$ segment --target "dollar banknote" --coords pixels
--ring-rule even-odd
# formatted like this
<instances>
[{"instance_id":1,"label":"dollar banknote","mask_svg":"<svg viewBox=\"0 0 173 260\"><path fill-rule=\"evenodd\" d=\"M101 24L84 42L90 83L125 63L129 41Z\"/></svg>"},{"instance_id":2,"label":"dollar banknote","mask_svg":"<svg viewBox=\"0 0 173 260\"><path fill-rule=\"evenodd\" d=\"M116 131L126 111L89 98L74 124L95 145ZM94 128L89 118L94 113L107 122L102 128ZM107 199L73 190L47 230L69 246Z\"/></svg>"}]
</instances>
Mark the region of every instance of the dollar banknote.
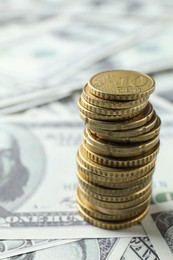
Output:
<instances>
[{"instance_id":1,"label":"dollar banknote","mask_svg":"<svg viewBox=\"0 0 173 260\"><path fill-rule=\"evenodd\" d=\"M125 243L122 244L123 247L125 252L123 254L120 259L123 260L132 260L130 259L137 260L158 260L160 259L156 251L151 243L151 242L148 236L141 238L137 238L137 237L129 239L129 242L126 248Z\"/></svg>"},{"instance_id":2,"label":"dollar banknote","mask_svg":"<svg viewBox=\"0 0 173 260\"><path fill-rule=\"evenodd\" d=\"M82 129L81 124L78 120L70 120L72 121L37 119L29 120L19 119L15 121L13 117L13 122L10 120L1 120L0 129L0 143L1 157L0 164L1 170L0 199L0 237L4 239L10 238L15 239L20 237L21 239L52 238L71 238L112 237L131 236L129 229L138 236L144 235L142 227L138 225L126 230L117 232L115 231L106 231L89 225L79 214L76 207L75 192L77 182L75 157L77 150L80 146Z\"/></svg>"},{"instance_id":3,"label":"dollar banknote","mask_svg":"<svg viewBox=\"0 0 173 260\"><path fill-rule=\"evenodd\" d=\"M79 240L58 240L48 239L42 240L25 240L19 239L17 240L0 240L0 246L1 250L0 251L0 259L5 259L11 257L13 257L26 254L32 252L36 252L36 251L49 248L66 244L71 243Z\"/></svg>"},{"instance_id":4,"label":"dollar banknote","mask_svg":"<svg viewBox=\"0 0 173 260\"><path fill-rule=\"evenodd\" d=\"M129 242L129 238L122 238L124 239L116 238L101 238L99 239L83 239L73 242L65 244L60 244L56 246L46 249L39 250L24 254L16 255L9 258L8 259L16 259L21 260L19 259L32 260L30 259L37 260L56 259L60 259L65 260L69 259L74 260L88 260L92 259L97 260L120 260ZM0 259L6 259L4 254L4 257Z\"/></svg>"},{"instance_id":5,"label":"dollar banknote","mask_svg":"<svg viewBox=\"0 0 173 260\"><path fill-rule=\"evenodd\" d=\"M91 254L94 260L98 260L102 259L109 260L140 260L154 260L152 259L158 260L160 259L157 254L155 250L148 237L134 237L132 238L114 238L92 239L83 239L74 241L62 240L49 240L45 241L41 240L12 240L2 241L1 244L2 251L0 255L0 259L17 259L30 259L29 257L33 257L32 259L37 259L41 260L44 254L52 259L57 256L61 259L69 259L69 254L71 257L70 259L78 260L87 259L91 259Z\"/></svg>"},{"instance_id":6,"label":"dollar banknote","mask_svg":"<svg viewBox=\"0 0 173 260\"><path fill-rule=\"evenodd\" d=\"M2 30L0 42L0 52L1 56L0 65L0 81L1 85L0 94L0 101L1 114L12 113L55 100L60 98L64 95L69 95L71 91L84 85L90 76L99 71L101 67L97 65L113 55L115 56L126 49L148 39L165 30L161 19L154 19L153 23L148 23L147 19L131 19L130 14L130 9L126 9L124 5L117 5L122 16L117 17L112 13L109 14L113 2L105 5L102 0L99 5L99 11L93 12L97 7L96 3L92 3L74 4L73 8L66 8L67 2L62 3L62 1L48 3L43 1L35 4L31 0L21 6L20 9L18 5L14 7L13 1L8 1L8 8L9 13L7 17L7 4L2 3L0 7L4 16L4 23L0 23ZM134 9L135 12L147 8L149 3L137 5ZM120 68L120 64L115 62L110 64L111 69ZM27 22L28 15L34 11L33 20ZM5 16L9 22L8 27L5 22ZM104 62L104 70L109 68ZM107 7L107 14L103 16L106 12Z\"/></svg>"},{"instance_id":7,"label":"dollar banknote","mask_svg":"<svg viewBox=\"0 0 173 260\"><path fill-rule=\"evenodd\" d=\"M145 218L143 222L143 226L148 235L150 239L160 258L161 259L165 259L165 257L169 260L173 259L173 201L157 204L152 206L150 210L150 214Z\"/></svg>"}]
</instances>

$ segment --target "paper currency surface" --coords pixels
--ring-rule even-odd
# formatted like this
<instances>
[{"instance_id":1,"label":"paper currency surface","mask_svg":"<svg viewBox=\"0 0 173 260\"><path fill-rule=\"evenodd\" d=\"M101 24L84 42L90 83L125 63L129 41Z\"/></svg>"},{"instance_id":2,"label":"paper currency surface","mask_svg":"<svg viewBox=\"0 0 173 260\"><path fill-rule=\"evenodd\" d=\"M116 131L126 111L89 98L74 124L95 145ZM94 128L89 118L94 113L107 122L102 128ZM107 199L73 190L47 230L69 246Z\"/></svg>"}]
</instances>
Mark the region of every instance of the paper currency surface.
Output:
<instances>
[{"instance_id":1,"label":"paper currency surface","mask_svg":"<svg viewBox=\"0 0 173 260\"><path fill-rule=\"evenodd\" d=\"M17 120L16 122L1 122L0 128L1 158L1 169L2 179L0 193L1 206L0 211L0 236L3 238L19 238L81 238L85 237L130 236L130 232L134 231L137 236L144 235L142 228L138 225L123 232L121 231L115 232L102 230L92 226L85 222L78 212L75 203L75 190L77 181L75 160L76 152L81 140L81 123L78 121L63 121L59 122L55 120L49 121L44 120L38 121ZM80 229L80 233L75 231ZM7 228L3 234L4 228Z\"/></svg>"}]
</instances>

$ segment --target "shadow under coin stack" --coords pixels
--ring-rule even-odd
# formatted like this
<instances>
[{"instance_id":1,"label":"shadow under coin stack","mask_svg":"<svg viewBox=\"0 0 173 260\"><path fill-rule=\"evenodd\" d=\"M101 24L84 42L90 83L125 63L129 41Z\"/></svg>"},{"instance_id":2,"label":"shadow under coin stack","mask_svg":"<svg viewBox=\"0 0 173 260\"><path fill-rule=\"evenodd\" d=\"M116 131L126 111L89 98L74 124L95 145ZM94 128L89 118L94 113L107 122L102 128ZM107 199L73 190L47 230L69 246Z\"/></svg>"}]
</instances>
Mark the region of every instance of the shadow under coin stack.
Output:
<instances>
[{"instance_id":1,"label":"shadow under coin stack","mask_svg":"<svg viewBox=\"0 0 173 260\"><path fill-rule=\"evenodd\" d=\"M126 228L137 223L143 219L148 212L152 190L152 177L154 170L157 154L159 150L159 133L161 121L154 111L152 106L148 101L149 96L154 90L154 81L148 76L139 72L129 71L106 71L93 76L84 88L78 103L81 117L86 125L83 135L83 141L77 153L77 174L79 182L76 195L77 199L77 204L81 215L90 223L101 228L112 229Z\"/></svg>"}]
</instances>

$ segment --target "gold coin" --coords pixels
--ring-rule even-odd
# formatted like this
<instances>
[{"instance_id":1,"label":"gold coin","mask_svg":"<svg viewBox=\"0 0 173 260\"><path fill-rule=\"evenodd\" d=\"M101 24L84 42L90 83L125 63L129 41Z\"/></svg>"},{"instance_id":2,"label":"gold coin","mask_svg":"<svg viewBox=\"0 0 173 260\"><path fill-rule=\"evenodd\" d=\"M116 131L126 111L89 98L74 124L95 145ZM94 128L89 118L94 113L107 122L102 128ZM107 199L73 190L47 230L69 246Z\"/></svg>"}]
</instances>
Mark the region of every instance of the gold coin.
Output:
<instances>
[{"instance_id":1,"label":"gold coin","mask_svg":"<svg viewBox=\"0 0 173 260\"><path fill-rule=\"evenodd\" d=\"M138 211L132 211L127 213L126 215L125 211L123 215L111 215L102 213L98 211L83 198L81 198L79 193L76 192L76 198L77 202L81 208L82 208L85 213L94 218L103 220L112 221L117 221L127 219L129 219L138 215L146 208L146 205L144 205L144 207L139 209Z\"/></svg>"},{"instance_id":2,"label":"gold coin","mask_svg":"<svg viewBox=\"0 0 173 260\"><path fill-rule=\"evenodd\" d=\"M140 111L147 105L148 101L146 99L145 102L141 103L137 106L125 109L116 109L104 108L96 106L93 105L89 103L84 99L83 100L82 95L79 100L79 104L85 108L89 111L94 112L92 113L98 114L97 116L99 120L100 118L100 115L111 117L109 116L112 116L114 120L118 116L125 116L125 117L130 114L131 115L136 115L136 110L138 115L138 111Z\"/></svg>"},{"instance_id":3,"label":"gold coin","mask_svg":"<svg viewBox=\"0 0 173 260\"><path fill-rule=\"evenodd\" d=\"M89 80L88 85L89 91L94 95L103 99L114 100L134 100L145 97L149 97L150 94L154 91L155 87L155 83L153 79L147 75L137 72L133 71L121 70L116 70L112 71L107 71L99 73L95 75Z\"/></svg>"},{"instance_id":4,"label":"gold coin","mask_svg":"<svg viewBox=\"0 0 173 260\"><path fill-rule=\"evenodd\" d=\"M139 156L147 152L151 149L157 144L159 140L159 136L158 135L152 139L148 141L138 144L118 144L115 142L105 141L99 138L95 135L85 128L84 132L83 133L83 139L86 146L88 147L88 141L92 144L93 148L93 152L97 153L101 155L116 157L128 157ZM91 149L91 148L92 147L88 148Z\"/></svg>"},{"instance_id":5,"label":"gold coin","mask_svg":"<svg viewBox=\"0 0 173 260\"><path fill-rule=\"evenodd\" d=\"M110 135L106 134L94 133L91 131L94 135L95 134L98 138L103 139L106 141L109 141L121 143L140 143L148 141L154 138L158 135L160 131L160 127L161 123L160 118L157 118L157 120L153 129L146 133L144 133L138 136L128 137L125 136L125 132L124 134L124 138L122 135L122 137L116 136L116 133L114 132L108 131L106 132L110 132ZM127 130L126 132L128 132Z\"/></svg>"},{"instance_id":6,"label":"gold coin","mask_svg":"<svg viewBox=\"0 0 173 260\"><path fill-rule=\"evenodd\" d=\"M97 204L91 204L88 200L87 202L88 204L93 206L95 209L95 210L105 214L112 215L117 215L121 216L125 214L126 215L131 212L135 212L141 210L141 207L143 210L144 206L146 206L148 204L151 199L151 193L146 200L142 201L141 203L131 207L121 208L123 209L118 208L120 209L112 208L108 208L101 206L95 205ZM85 199L85 198L82 193L78 191L80 193L80 197L83 199L81 200Z\"/></svg>"},{"instance_id":7,"label":"gold coin","mask_svg":"<svg viewBox=\"0 0 173 260\"><path fill-rule=\"evenodd\" d=\"M94 174L92 171L90 171L86 168L79 162L77 162L77 167L78 175L80 175L87 180L93 184L101 186L106 188L121 189L128 189L134 187L132 186L136 186L147 185L150 181L151 183L153 172L154 174L154 167L145 175L143 177L136 179L132 181L124 182L115 182L115 179L112 180L112 178L103 177L99 175Z\"/></svg>"},{"instance_id":8,"label":"gold coin","mask_svg":"<svg viewBox=\"0 0 173 260\"><path fill-rule=\"evenodd\" d=\"M99 184L93 184L88 180L85 178L85 174L82 174L79 168L79 171L77 171L77 176L80 184L83 188L92 191L90 192L94 192L102 196L119 197L125 198L134 195L132 194L137 194L139 193L146 188L151 185L151 182L145 183L145 182L140 184L142 185L133 186L130 188L124 188L122 189L118 188L114 189L100 186L97 185Z\"/></svg>"},{"instance_id":9,"label":"gold coin","mask_svg":"<svg viewBox=\"0 0 173 260\"><path fill-rule=\"evenodd\" d=\"M159 141L156 146L155 146L150 150L147 153L143 154L140 156L130 158L124 158L126 159L113 157L102 156L96 153L92 152L93 148L91 144L90 143L91 150L87 148L84 142L82 142L82 146L86 153L88 158L97 163L105 166L121 168L132 167L136 167L141 166L147 164L153 160L154 159L155 159L158 153L160 145Z\"/></svg>"},{"instance_id":10,"label":"gold coin","mask_svg":"<svg viewBox=\"0 0 173 260\"><path fill-rule=\"evenodd\" d=\"M80 112L80 116L81 118L86 124L91 126L94 127L102 129L115 131L118 130L126 130L136 128L141 126L147 123L152 118L154 110L152 106L149 102L148 105L142 110L140 114L131 119L124 120L118 121L106 121L96 120L91 118Z\"/></svg>"},{"instance_id":11,"label":"gold coin","mask_svg":"<svg viewBox=\"0 0 173 260\"><path fill-rule=\"evenodd\" d=\"M140 114L141 111L146 107L148 102L143 103L136 107L122 110L113 110L114 112L114 114L110 115L105 115L94 112L94 109L98 110L98 108L93 106L92 107L94 108L93 111L91 111L85 108L82 103L81 100L82 99L79 99L78 104L79 109L80 113L81 113L87 117L98 120L109 121L113 121L117 120L128 119L134 117L139 114ZM111 111L110 109L109 112ZM117 112L116 114L115 111Z\"/></svg>"},{"instance_id":12,"label":"gold coin","mask_svg":"<svg viewBox=\"0 0 173 260\"><path fill-rule=\"evenodd\" d=\"M154 167L156 159L155 161L155 159L143 166L132 168L116 168L104 166L100 164L98 164L88 158L86 153L82 146L81 146L78 152L77 161L77 162L80 161L88 170L93 172L94 174L99 175L103 177L106 177L108 180L118 182L124 182L131 181L143 176Z\"/></svg>"},{"instance_id":13,"label":"gold coin","mask_svg":"<svg viewBox=\"0 0 173 260\"><path fill-rule=\"evenodd\" d=\"M139 197L129 201L122 201L118 202L114 201L114 202L107 201L103 201L93 197L92 195L91 197L91 192L87 191L84 191L81 186L78 186L78 192L92 205L94 205L94 207L102 207L106 209L124 209L136 206L137 205L138 205L144 201L150 196L151 196L151 188L145 193Z\"/></svg>"},{"instance_id":14,"label":"gold coin","mask_svg":"<svg viewBox=\"0 0 173 260\"><path fill-rule=\"evenodd\" d=\"M94 127L90 125L87 125L87 128L92 132L98 135L100 138L108 140L112 140L111 141L117 138L123 138L134 137L142 135L147 133L153 129L157 124L158 126L160 122L160 118L154 113L150 121L148 122L144 125L140 127L132 129L126 130L117 131L107 130L102 129Z\"/></svg>"},{"instance_id":15,"label":"gold coin","mask_svg":"<svg viewBox=\"0 0 173 260\"><path fill-rule=\"evenodd\" d=\"M84 183L79 180L79 188L83 189L87 195L92 197L98 200L106 202L119 202L117 203L124 202L132 201L139 198L140 198L148 192L151 191L152 186L152 182L148 183L150 184L145 185L145 187L138 191L134 193L132 193L126 196L122 195L115 196L105 195L98 194L97 192L92 190L92 191L86 187L87 186L82 184Z\"/></svg>"},{"instance_id":16,"label":"gold coin","mask_svg":"<svg viewBox=\"0 0 173 260\"><path fill-rule=\"evenodd\" d=\"M93 95L89 90L88 88L88 84L86 84L83 89L83 91L81 97L89 103L95 106L104 108L115 109L122 109L135 107L147 101L147 97L142 98L137 100L131 101L122 101L124 102L118 101L108 101Z\"/></svg>"},{"instance_id":17,"label":"gold coin","mask_svg":"<svg viewBox=\"0 0 173 260\"><path fill-rule=\"evenodd\" d=\"M115 221L104 221L97 219L93 218L86 214L80 206L81 205L77 204L79 211L79 212L83 218L91 224L100 228L112 230L118 229L127 228L131 226L136 224L142 220L148 212L149 208L149 206L138 216L129 220L119 221L113 222Z\"/></svg>"}]
</instances>

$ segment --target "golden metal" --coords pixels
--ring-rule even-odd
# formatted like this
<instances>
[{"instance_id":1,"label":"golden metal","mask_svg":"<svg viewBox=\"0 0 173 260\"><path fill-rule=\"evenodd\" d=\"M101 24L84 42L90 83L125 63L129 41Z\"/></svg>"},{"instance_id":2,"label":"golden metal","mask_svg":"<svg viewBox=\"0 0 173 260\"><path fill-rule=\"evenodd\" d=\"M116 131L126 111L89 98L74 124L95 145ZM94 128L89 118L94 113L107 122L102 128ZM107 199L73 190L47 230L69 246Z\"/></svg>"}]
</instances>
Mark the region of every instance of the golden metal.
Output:
<instances>
[{"instance_id":1,"label":"golden metal","mask_svg":"<svg viewBox=\"0 0 173 260\"><path fill-rule=\"evenodd\" d=\"M127 133L120 133L123 134L125 135L121 137L120 136L116 136L116 132L107 131L107 133L99 133L99 130L96 135L101 139L103 139L107 141L117 142L122 143L140 143L148 141L159 135L161 123L160 118L158 117L155 123L154 129L153 127L152 129L153 125L152 126L150 130L148 127L147 132L137 136L127 137L126 138L126 134L129 135L131 134L127 131L124 131ZM88 128L89 130L91 129L89 128Z\"/></svg>"},{"instance_id":2,"label":"golden metal","mask_svg":"<svg viewBox=\"0 0 173 260\"><path fill-rule=\"evenodd\" d=\"M155 163L155 159L143 166L131 168L117 168L104 166L93 161L92 161L88 158L86 153L82 146L81 146L78 152L77 161L78 162L80 161L82 165L92 172L96 175L103 176L101 177L106 177L108 181L114 181L118 183L121 182L125 182L134 180L142 177L149 171L154 167Z\"/></svg>"},{"instance_id":3,"label":"golden metal","mask_svg":"<svg viewBox=\"0 0 173 260\"><path fill-rule=\"evenodd\" d=\"M130 157L139 156L147 152L155 146L159 141L159 137L158 135L152 139L148 141L140 143L141 144L119 144L115 142L105 141L99 138L95 135L85 128L83 135L84 142L87 147L88 147L88 141L92 144L93 148L93 152L97 153L101 155L116 157ZM91 149L91 148L92 147L88 148Z\"/></svg>"},{"instance_id":4,"label":"golden metal","mask_svg":"<svg viewBox=\"0 0 173 260\"><path fill-rule=\"evenodd\" d=\"M114 178L112 181L112 178L103 177L99 175L97 175L87 169L82 165L79 163L77 163L77 167L78 175L80 174L81 176L93 184L107 188L114 189L128 189L133 187L134 186L138 186L147 185L150 181L151 183L153 172L154 174L154 168L147 173L147 174L140 178L136 179L132 181L122 182L116 182Z\"/></svg>"},{"instance_id":5,"label":"golden metal","mask_svg":"<svg viewBox=\"0 0 173 260\"><path fill-rule=\"evenodd\" d=\"M131 137L129 138L139 136L147 133L153 129L156 125L160 125L160 118L154 113L150 121L149 121L144 125L137 128L126 130L113 131L111 130L106 130L91 126L92 125L87 125L87 127L90 131L95 133L103 139L110 140L108 139L109 137L111 141L117 138L121 139Z\"/></svg>"},{"instance_id":6,"label":"golden metal","mask_svg":"<svg viewBox=\"0 0 173 260\"><path fill-rule=\"evenodd\" d=\"M115 101L105 100L96 96L95 96L89 91L88 84L86 84L83 89L83 91L81 97L82 98L89 103L95 106L104 108L115 109L123 109L135 107L147 101L147 97L146 97L132 101Z\"/></svg>"},{"instance_id":7,"label":"golden metal","mask_svg":"<svg viewBox=\"0 0 173 260\"><path fill-rule=\"evenodd\" d=\"M98 200L106 202L119 202L117 203L123 202L127 202L135 200L139 198L141 199L143 195L145 195L150 190L151 193L152 183L151 181L149 184L145 185L145 187L137 192L136 193L132 193L126 196L119 195L117 194L119 196L102 195L101 195L96 192L92 190L92 191L81 182L79 178L79 188L81 188L86 194L92 198L92 197Z\"/></svg>"},{"instance_id":8,"label":"golden metal","mask_svg":"<svg viewBox=\"0 0 173 260\"><path fill-rule=\"evenodd\" d=\"M148 100L150 94L154 91L155 83L153 79L146 75L138 72L132 71L119 70L117 71L107 71L94 75L85 86L78 102L81 117L86 125L83 135L83 140L76 157L77 165L77 176L79 183L76 194L77 204L80 213L89 223L102 228L113 229L126 228L139 222L147 214L150 202L152 187L152 176L154 172L156 159L160 147L159 134L161 122Z\"/></svg>"},{"instance_id":9,"label":"golden metal","mask_svg":"<svg viewBox=\"0 0 173 260\"><path fill-rule=\"evenodd\" d=\"M131 119L124 120L118 121L106 121L93 119L84 115L81 111L80 114L81 119L86 123L86 124L91 126L97 128L108 130L116 131L120 130L124 130L133 129L141 126L145 124L149 121L151 120L154 111L152 105L148 102L147 106L142 110L140 114L136 116Z\"/></svg>"},{"instance_id":10,"label":"golden metal","mask_svg":"<svg viewBox=\"0 0 173 260\"><path fill-rule=\"evenodd\" d=\"M114 188L109 188L97 185L99 183L93 184L88 180L86 179L85 174L85 173L80 172L80 168L78 172L77 170L77 176L80 184L83 188L84 189L97 193L97 194L102 196L117 197L125 198L125 199L130 196L132 196L138 194L146 188L151 185L151 181L150 181L146 184L145 182L139 185L130 187L131 188L118 188L112 189Z\"/></svg>"},{"instance_id":11,"label":"golden metal","mask_svg":"<svg viewBox=\"0 0 173 260\"><path fill-rule=\"evenodd\" d=\"M113 71L107 71L99 73L95 75L90 79L88 83L89 91L94 95L103 99L114 100L134 100L145 97L149 97L149 95L153 92L155 88L155 84L154 80L147 75L138 72L125 70L115 70Z\"/></svg>"},{"instance_id":12,"label":"golden metal","mask_svg":"<svg viewBox=\"0 0 173 260\"><path fill-rule=\"evenodd\" d=\"M77 205L80 213L84 218L87 221L91 224L96 226L100 228L112 230L127 228L140 222L145 216L148 213L149 207L147 203L145 210L140 213L140 215L136 216L131 219L124 220L120 221L105 221L94 218L86 214L80 206L79 204Z\"/></svg>"},{"instance_id":13,"label":"golden metal","mask_svg":"<svg viewBox=\"0 0 173 260\"><path fill-rule=\"evenodd\" d=\"M84 99L83 99L81 95L81 98L79 100L79 104L88 110L87 112L87 114L89 110L90 111L98 115L97 116L99 120L101 115L108 116L110 118L112 116L114 120L116 116L118 116L117 117L130 115L129 117L129 118L133 117L131 115L136 115L136 111L138 115L139 110L140 111L147 105L148 101L146 100L138 105L134 107L122 109L118 109L104 108L93 105L89 103Z\"/></svg>"},{"instance_id":14,"label":"golden metal","mask_svg":"<svg viewBox=\"0 0 173 260\"><path fill-rule=\"evenodd\" d=\"M146 207L146 205L143 206L145 207L138 209L140 210L132 211L128 212L126 215L125 211L123 215L120 215L116 214L112 215L106 214L98 211L90 204L83 198L82 199L79 193L76 193L76 196L77 202L86 214L94 218L102 220L111 221L118 221L130 219L133 217L138 216Z\"/></svg>"},{"instance_id":15,"label":"golden metal","mask_svg":"<svg viewBox=\"0 0 173 260\"><path fill-rule=\"evenodd\" d=\"M80 186L78 186L78 191L90 204L95 206L96 207L102 207L106 209L124 209L128 208L133 207L142 203L150 196L151 196L151 188L144 193L144 194L139 197L132 200L126 201L119 201L121 202L113 201L114 202L100 200L96 198L91 195L91 192L87 191L83 191L85 190Z\"/></svg>"},{"instance_id":16,"label":"golden metal","mask_svg":"<svg viewBox=\"0 0 173 260\"><path fill-rule=\"evenodd\" d=\"M95 148L90 144L89 148L88 146L87 148L84 142L82 142L82 146L86 153L87 153L87 157L93 161L104 166L120 168L125 168L136 167L141 166L147 164L156 158L157 155L159 150L160 144L159 142L150 150L146 153L142 154L141 156L124 158L114 157L103 156L91 151Z\"/></svg>"},{"instance_id":17,"label":"golden metal","mask_svg":"<svg viewBox=\"0 0 173 260\"><path fill-rule=\"evenodd\" d=\"M79 99L78 104L79 109L80 113L81 113L87 117L98 120L108 121L112 121L119 120L128 119L133 117L139 115L142 110L146 107L148 102L143 103L136 107L122 110L109 110L107 109L107 113L109 113L112 115L101 114L94 111L97 110L98 112L98 108L91 105L90 104L90 109L92 106L93 110L91 111L84 107L82 101L81 103L81 99ZM101 112L106 111L106 109L101 110L103 111Z\"/></svg>"}]
</instances>

